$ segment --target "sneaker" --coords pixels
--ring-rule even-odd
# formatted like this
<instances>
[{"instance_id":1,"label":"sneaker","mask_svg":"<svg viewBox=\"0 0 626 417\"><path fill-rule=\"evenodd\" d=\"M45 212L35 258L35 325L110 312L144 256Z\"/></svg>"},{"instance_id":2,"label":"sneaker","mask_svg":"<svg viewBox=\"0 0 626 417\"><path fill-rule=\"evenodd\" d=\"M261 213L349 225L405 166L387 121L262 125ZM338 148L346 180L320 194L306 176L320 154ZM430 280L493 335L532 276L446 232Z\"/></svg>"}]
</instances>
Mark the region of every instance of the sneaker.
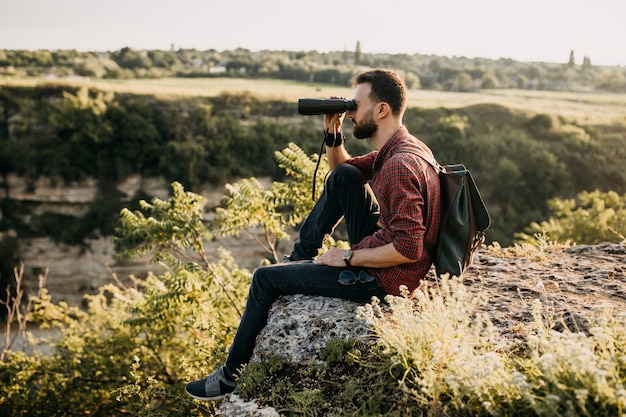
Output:
<instances>
[{"instance_id":1,"label":"sneaker","mask_svg":"<svg viewBox=\"0 0 626 417\"><path fill-rule=\"evenodd\" d=\"M226 394L233 392L237 386L237 382L227 379L224 372L224 367L222 366L207 377L206 378L190 382L186 386L186 391L192 398L203 401L210 401L223 399Z\"/></svg>"}]
</instances>

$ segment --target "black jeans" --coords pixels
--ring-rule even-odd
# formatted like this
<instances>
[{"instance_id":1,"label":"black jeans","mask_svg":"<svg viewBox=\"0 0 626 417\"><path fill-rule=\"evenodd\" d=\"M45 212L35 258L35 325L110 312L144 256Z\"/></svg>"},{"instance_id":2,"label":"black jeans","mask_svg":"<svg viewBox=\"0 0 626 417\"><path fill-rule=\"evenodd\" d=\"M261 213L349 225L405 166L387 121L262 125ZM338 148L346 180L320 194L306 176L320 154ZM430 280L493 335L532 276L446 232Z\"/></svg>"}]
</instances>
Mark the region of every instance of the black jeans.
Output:
<instances>
[{"instance_id":1,"label":"black jeans","mask_svg":"<svg viewBox=\"0 0 626 417\"><path fill-rule=\"evenodd\" d=\"M338 268L314 264L310 261L316 254L327 234L331 234L338 223L345 217L350 242L357 242L377 230L378 212L377 202L359 169L348 164L343 164L332 171L320 198L303 224L292 254L294 258L303 260L272 265L258 268L254 273L245 310L228 356L225 367L230 375L237 375L240 368L250 360L254 349L257 336L266 325L270 307L278 297L291 294L301 294L339 298L359 302L369 302L374 295L381 299L387 294L375 281L350 285L341 285L338 281L339 274L349 268ZM359 268L351 268L358 275Z\"/></svg>"}]
</instances>

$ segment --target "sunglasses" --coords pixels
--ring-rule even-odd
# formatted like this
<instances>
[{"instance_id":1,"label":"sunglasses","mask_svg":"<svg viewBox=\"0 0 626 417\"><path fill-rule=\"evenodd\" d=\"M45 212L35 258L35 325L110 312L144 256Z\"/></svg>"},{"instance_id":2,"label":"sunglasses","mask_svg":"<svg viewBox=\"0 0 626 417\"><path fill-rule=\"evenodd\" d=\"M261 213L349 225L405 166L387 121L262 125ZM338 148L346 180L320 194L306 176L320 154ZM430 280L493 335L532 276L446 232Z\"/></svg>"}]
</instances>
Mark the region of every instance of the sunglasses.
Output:
<instances>
[{"instance_id":1,"label":"sunglasses","mask_svg":"<svg viewBox=\"0 0 626 417\"><path fill-rule=\"evenodd\" d=\"M370 275L365 269L361 269L358 273L358 275L351 270L345 270L340 273L338 280L339 284L346 286L353 285L359 283L368 283L376 280L372 275Z\"/></svg>"}]
</instances>

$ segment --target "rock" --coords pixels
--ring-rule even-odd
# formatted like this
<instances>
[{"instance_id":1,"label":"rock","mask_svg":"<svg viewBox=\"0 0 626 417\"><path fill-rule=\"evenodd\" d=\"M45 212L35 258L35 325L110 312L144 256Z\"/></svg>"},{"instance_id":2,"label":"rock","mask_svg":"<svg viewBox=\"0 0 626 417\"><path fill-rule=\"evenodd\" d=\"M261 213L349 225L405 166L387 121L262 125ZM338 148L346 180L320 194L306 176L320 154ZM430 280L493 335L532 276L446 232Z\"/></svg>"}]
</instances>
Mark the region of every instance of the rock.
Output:
<instances>
[{"instance_id":1,"label":"rock","mask_svg":"<svg viewBox=\"0 0 626 417\"><path fill-rule=\"evenodd\" d=\"M36 292L38 284L38 275L47 272L46 287L55 302L64 301L73 306L81 306L86 294L95 294L101 286L114 282L112 273L125 282L130 275L145 277L150 271L161 274L162 270L158 265L149 263L149 256L145 255L134 259L119 261L115 259L115 247L111 236L86 240L84 246L56 243L50 238L40 238L20 239L21 250L19 255L25 266L25 281L31 291ZM238 265L243 268L254 269L267 254L249 238L224 237L218 241L206 241L205 249L211 260L220 247L228 248L234 258L241 261Z\"/></svg>"},{"instance_id":2,"label":"rock","mask_svg":"<svg viewBox=\"0 0 626 417\"><path fill-rule=\"evenodd\" d=\"M224 401L219 410L218 415L223 416L256 417L279 417L280 415L273 407L259 407L255 401L245 401L235 394L230 394Z\"/></svg>"},{"instance_id":3,"label":"rock","mask_svg":"<svg viewBox=\"0 0 626 417\"><path fill-rule=\"evenodd\" d=\"M272 356L277 355L289 362L304 365L322 365L318 353L331 338L347 339L365 337L370 329L365 321L356 317L356 309L361 304L339 299L299 295L289 295L281 298L274 303L270 311L268 323L259 335L251 362L268 361ZM218 416L245 416L256 417L279 416L275 409L259 407L255 401L245 401L235 394L227 395L224 402L220 407Z\"/></svg>"},{"instance_id":4,"label":"rock","mask_svg":"<svg viewBox=\"0 0 626 417\"><path fill-rule=\"evenodd\" d=\"M160 268L150 264L147 256L125 261L114 260L115 249L111 236L101 236L84 240L83 245L70 245L55 243L54 236L29 238L18 236L19 246L18 258L24 262L26 286L35 293L39 282L38 276L48 271L46 286L55 301L65 301L74 306L82 305L84 294L97 293L98 288L113 281L112 272L124 282L131 274L144 278L149 272L160 272ZM0 179L0 185L4 191L2 197L8 201L17 202L25 208L17 214L24 223L30 223L33 217L47 213L79 217L86 214L98 193L98 185L96 179L86 179L82 181L66 182L60 177L42 177L31 179L10 174ZM227 248L242 268L254 269L268 254L250 238L225 237L217 241L207 241L204 248L208 254L216 253L220 246ZM172 189L163 178L146 178L133 174L116 185L124 201L129 201L137 195L149 195L166 201ZM226 191L224 186L206 186L200 193L207 199L207 207L218 207ZM271 183L270 178L260 178L260 182L267 188ZM263 231L259 231L257 236L262 238ZM0 210L0 219L3 214Z\"/></svg>"},{"instance_id":5,"label":"rock","mask_svg":"<svg viewBox=\"0 0 626 417\"><path fill-rule=\"evenodd\" d=\"M354 338L361 338L367 335L369 328L365 321L356 318L356 309L360 304L339 299L299 295L289 295L281 298L273 304L269 314L270 318L267 325L257 339L257 344L251 361L265 361L275 355L279 355L285 360L293 363L309 365L322 363L318 358L318 352L324 347L331 338L349 339Z\"/></svg>"},{"instance_id":6,"label":"rock","mask_svg":"<svg viewBox=\"0 0 626 417\"><path fill-rule=\"evenodd\" d=\"M356 317L356 308L362 304L333 298L298 295L291 295L279 298L270 309L268 323L257 338L257 342L251 362L266 361L276 354L286 361L302 365L322 365L318 353L331 338L349 339L354 338L364 338L370 329L365 321ZM247 416L254 417L279 416L275 409L259 407L255 401L245 401L235 394L229 394L217 413L221 416Z\"/></svg>"},{"instance_id":7,"label":"rock","mask_svg":"<svg viewBox=\"0 0 626 417\"><path fill-rule=\"evenodd\" d=\"M462 277L465 287L472 293L487 295L487 302L483 308L504 337L515 339L527 335L527 327L532 321L532 307L535 300L539 300L559 317L563 319L560 323L576 331L586 331L586 317L597 309L608 308L616 315L626 315L626 248L624 244L607 243L593 246L581 245L564 250L548 249L528 257L512 257L503 250L482 250ZM264 361L276 354L293 363L306 365L319 363L318 352L332 336L347 339L352 337L361 338L367 335L368 329L367 324L356 317L356 308L360 304L334 299L297 295L280 298L272 307L267 325L258 337L252 361ZM249 403L234 395L229 395L221 407L219 416L261 416L274 415L275 410L260 408L256 402ZM435 281L432 270L426 280Z\"/></svg>"}]
</instances>

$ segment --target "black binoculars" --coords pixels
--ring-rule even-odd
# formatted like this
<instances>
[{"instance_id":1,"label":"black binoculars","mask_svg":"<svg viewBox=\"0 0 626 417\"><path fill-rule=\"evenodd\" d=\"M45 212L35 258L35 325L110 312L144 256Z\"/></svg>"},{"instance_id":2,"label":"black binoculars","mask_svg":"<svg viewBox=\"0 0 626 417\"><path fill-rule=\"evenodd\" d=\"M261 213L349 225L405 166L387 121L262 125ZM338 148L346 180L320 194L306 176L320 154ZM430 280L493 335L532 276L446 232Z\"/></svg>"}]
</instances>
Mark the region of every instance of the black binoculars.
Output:
<instances>
[{"instance_id":1,"label":"black binoculars","mask_svg":"<svg viewBox=\"0 0 626 417\"><path fill-rule=\"evenodd\" d=\"M309 115L332 114L341 113L356 109L356 103L352 100L340 98L334 99L325 99L301 98L298 102L298 113L301 115Z\"/></svg>"}]
</instances>

